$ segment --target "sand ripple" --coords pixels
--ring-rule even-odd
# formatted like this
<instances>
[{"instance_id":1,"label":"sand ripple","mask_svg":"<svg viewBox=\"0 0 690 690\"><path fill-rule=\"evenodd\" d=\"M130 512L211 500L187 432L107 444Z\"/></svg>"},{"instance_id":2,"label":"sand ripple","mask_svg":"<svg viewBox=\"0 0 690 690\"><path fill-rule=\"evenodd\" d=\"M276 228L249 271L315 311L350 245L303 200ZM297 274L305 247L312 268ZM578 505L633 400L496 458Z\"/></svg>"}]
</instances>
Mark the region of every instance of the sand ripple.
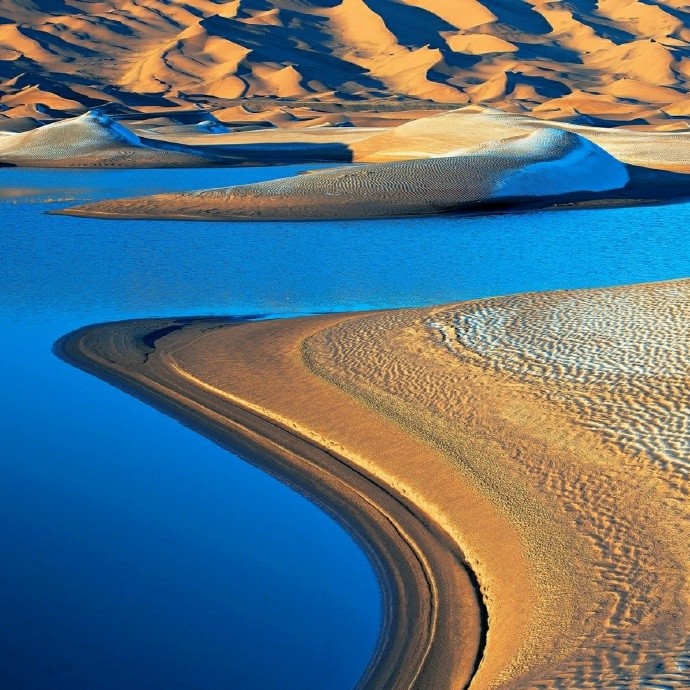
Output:
<instances>
[{"instance_id":1,"label":"sand ripple","mask_svg":"<svg viewBox=\"0 0 690 690\"><path fill-rule=\"evenodd\" d=\"M535 294L480 302L471 310L435 316L428 326L438 331L447 347L460 357L528 383L532 389L564 406L573 421L599 433L628 453L641 454L687 481L690 471L690 390L688 386L688 363L690 359L690 333L687 328L688 283L679 282L602 291L563 293L546 297ZM687 495L687 486L681 486L682 494Z\"/></svg>"},{"instance_id":2,"label":"sand ripple","mask_svg":"<svg viewBox=\"0 0 690 690\"><path fill-rule=\"evenodd\" d=\"M687 503L690 338L686 326L690 293L690 281L602 290L524 295L478 301L429 310L389 312L348 321L310 338L305 349L312 369L445 452L462 474L494 499L526 537L542 602L531 613L531 631L521 653L498 674L490 669L497 656L490 639L475 687L546 688L681 688L690 682L687 610L688 545L690 537ZM480 581L491 577L477 565ZM490 631L493 606L489 595Z\"/></svg>"}]
</instances>

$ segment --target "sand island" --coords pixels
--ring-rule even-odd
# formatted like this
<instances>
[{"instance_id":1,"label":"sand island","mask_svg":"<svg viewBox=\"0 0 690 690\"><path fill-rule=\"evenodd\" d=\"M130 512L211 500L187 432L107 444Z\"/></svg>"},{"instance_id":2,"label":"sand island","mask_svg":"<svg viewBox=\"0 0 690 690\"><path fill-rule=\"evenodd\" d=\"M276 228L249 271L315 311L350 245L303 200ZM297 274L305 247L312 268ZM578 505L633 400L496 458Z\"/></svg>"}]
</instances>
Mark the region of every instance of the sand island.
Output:
<instances>
[{"instance_id":1,"label":"sand island","mask_svg":"<svg viewBox=\"0 0 690 690\"><path fill-rule=\"evenodd\" d=\"M435 688L684 687L689 673L688 545L690 536L688 503L687 360L690 343L686 326L690 280L607 289L518 295L426 308L232 324L219 319L144 320L87 327L60 340L57 351L69 361L132 392L219 441L231 445L327 507L364 542L383 583L386 616L380 648L361 685L373 688Z\"/></svg>"}]
</instances>

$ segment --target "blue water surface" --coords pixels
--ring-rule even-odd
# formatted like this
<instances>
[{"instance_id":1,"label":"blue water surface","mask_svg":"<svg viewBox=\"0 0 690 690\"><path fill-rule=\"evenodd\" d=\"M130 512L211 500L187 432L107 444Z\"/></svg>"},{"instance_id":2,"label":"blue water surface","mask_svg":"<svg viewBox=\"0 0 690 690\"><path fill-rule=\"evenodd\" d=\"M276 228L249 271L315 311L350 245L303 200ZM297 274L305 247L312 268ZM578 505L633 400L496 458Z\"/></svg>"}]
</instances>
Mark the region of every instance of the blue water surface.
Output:
<instances>
[{"instance_id":1,"label":"blue water surface","mask_svg":"<svg viewBox=\"0 0 690 690\"><path fill-rule=\"evenodd\" d=\"M0 686L20 690L346 689L355 685L376 644L382 605L370 564L349 536L321 511L276 481L138 401L56 359L51 353L52 342L65 332L88 323L141 316L268 313L281 314L424 305L522 291L601 286L684 277L690 275L689 205L454 218L288 223L219 223L103 221L46 215L44 211L100 198L247 182L294 173L294 168L235 170L60 171L0 169L0 207L3 239L0 245L0 365L3 384L0 415L0 617Z\"/></svg>"}]
</instances>

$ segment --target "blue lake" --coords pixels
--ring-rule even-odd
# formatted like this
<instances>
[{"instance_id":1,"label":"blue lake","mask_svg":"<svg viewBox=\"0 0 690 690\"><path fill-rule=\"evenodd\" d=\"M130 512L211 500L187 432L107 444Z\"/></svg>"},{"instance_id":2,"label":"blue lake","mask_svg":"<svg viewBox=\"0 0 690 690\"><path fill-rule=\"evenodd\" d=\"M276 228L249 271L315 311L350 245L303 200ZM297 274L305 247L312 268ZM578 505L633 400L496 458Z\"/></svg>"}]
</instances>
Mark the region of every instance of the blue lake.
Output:
<instances>
[{"instance_id":1,"label":"blue lake","mask_svg":"<svg viewBox=\"0 0 690 690\"><path fill-rule=\"evenodd\" d=\"M376 645L382 604L372 569L350 536L318 509L276 481L138 401L62 363L50 353L54 339L87 323L141 316L268 313L284 315L325 311L421 305L522 291L601 286L690 276L689 205L460 218L446 217L365 222L271 223L218 223L99 221L45 215L45 211L92 199L180 189L210 187L281 176L294 168L233 170L61 171L0 169L0 211L2 215L0 329L2 391L0 439L0 617L0 686L20 690L346 689L354 686Z\"/></svg>"}]
</instances>

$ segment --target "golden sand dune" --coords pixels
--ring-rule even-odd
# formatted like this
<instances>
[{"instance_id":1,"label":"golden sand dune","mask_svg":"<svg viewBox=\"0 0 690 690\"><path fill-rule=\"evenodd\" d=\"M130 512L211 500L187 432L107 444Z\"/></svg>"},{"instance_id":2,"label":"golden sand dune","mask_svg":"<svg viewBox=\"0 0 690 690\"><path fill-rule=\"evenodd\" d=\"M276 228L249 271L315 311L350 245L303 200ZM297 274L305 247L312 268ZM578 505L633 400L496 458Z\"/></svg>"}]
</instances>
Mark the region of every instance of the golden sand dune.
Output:
<instances>
[{"instance_id":1,"label":"golden sand dune","mask_svg":"<svg viewBox=\"0 0 690 690\"><path fill-rule=\"evenodd\" d=\"M674 104L687 99L690 47L687 4L678 0L565 0L561 2L530 0L230 0L226 2L171 0L62 0L45 4L31 0L4 0L0 9L0 105L46 108L57 116L111 101L133 107L190 105L213 106L228 98L271 98L316 100L348 104L365 97L395 104L401 96L451 104L488 103L505 110L537 111L540 117L595 123L650 123L659 126L675 120Z\"/></svg>"},{"instance_id":2,"label":"golden sand dune","mask_svg":"<svg viewBox=\"0 0 690 690\"><path fill-rule=\"evenodd\" d=\"M229 325L218 320L144 321L88 327L67 337L57 346L64 357L183 418L222 442L238 444L260 464L274 469L325 502L368 542L384 586L387 615L379 654L362 683L366 688L461 688L471 677L470 688L682 688L690 682L688 454L688 312L690 280L603 290L522 295L431 308ZM487 616L484 620L460 584L465 560ZM395 562L407 567L410 546L424 569L394 570ZM457 554L455 563L438 561L438 544ZM401 640L395 633L413 621ZM382 526L398 525L395 535Z\"/></svg>"},{"instance_id":3,"label":"golden sand dune","mask_svg":"<svg viewBox=\"0 0 690 690\"><path fill-rule=\"evenodd\" d=\"M70 208L59 213L107 218L159 218L205 220L257 220L367 218L446 213L476 213L556 207L653 203L688 198L690 190L686 152L677 145L684 137L671 133L643 133L619 130L619 135L601 134L570 125L535 124L535 119L470 109L402 125L381 134L348 129L348 149L358 158L389 161L324 170L266 182L196 191L103 201ZM303 142L292 149L295 156L304 155L308 139L306 130L298 134L273 130L268 140ZM217 136L227 142L265 136L262 131ZM336 127L308 130L324 137L338 136ZM624 160L643 162L644 166L627 165L605 150L604 146ZM227 150L242 150L241 145Z\"/></svg>"},{"instance_id":4,"label":"golden sand dune","mask_svg":"<svg viewBox=\"0 0 690 690\"><path fill-rule=\"evenodd\" d=\"M24 132L0 132L0 161L6 164L25 166L111 167L198 166L214 164L214 159L190 148L176 147L168 145L152 146L125 127L106 116L94 112L90 112L78 117L57 122Z\"/></svg>"},{"instance_id":5,"label":"golden sand dune","mask_svg":"<svg viewBox=\"0 0 690 690\"><path fill-rule=\"evenodd\" d=\"M227 136L228 129L213 118L186 125L170 125L166 117L163 124L138 124L127 126L97 109L77 117L58 121L32 129L29 125L30 118L0 120L0 164L20 166L51 167L187 167L284 164L306 162L351 161L351 154L348 144L369 135L368 131L333 128L316 128L292 134L284 130L234 132ZM17 127L3 126L5 122L19 122Z\"/></svg>"}]
</instances>

